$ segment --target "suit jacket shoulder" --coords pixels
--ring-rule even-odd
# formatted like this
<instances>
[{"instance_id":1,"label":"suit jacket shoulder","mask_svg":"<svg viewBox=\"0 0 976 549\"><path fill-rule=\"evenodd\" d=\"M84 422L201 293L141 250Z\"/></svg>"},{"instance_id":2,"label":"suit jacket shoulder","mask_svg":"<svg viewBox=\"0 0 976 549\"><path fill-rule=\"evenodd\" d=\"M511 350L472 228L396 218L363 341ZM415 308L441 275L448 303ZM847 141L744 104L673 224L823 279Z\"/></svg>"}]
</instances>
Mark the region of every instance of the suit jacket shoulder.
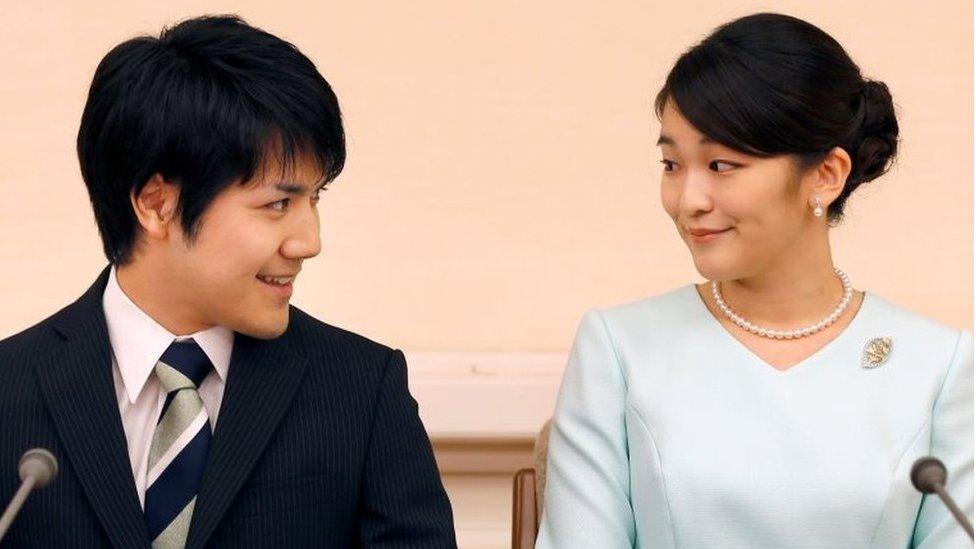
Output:
<instances>
[{"instance_id":1,"label":"suit jacket shoulder","mask_svg":"<svg viewBox=\"0 0 976 549\"><path fill-rule=\"evenodd\" d=\"M341 356L356 355L363 361L372 365L378 364L381 366L387 362L394 349L361 335L324 322L293 305L290 308L290 318L288 330L285 335L289 338L293 348L312 363L328 362Z\"/></svg>"},{"instance_id":2,"label":"suit jacket shoulder","mask_svg":"<svg viewBox=\"0 0 976 549\"><path fill-rule=\"evenodd\" d=\"M49 348L51 343L60 340L59 336L52 328L72 305L67 305L57 312L31 326L0 340L0 373L6 364L26 353L36 354Z\"/></svg>"}]
</instances>

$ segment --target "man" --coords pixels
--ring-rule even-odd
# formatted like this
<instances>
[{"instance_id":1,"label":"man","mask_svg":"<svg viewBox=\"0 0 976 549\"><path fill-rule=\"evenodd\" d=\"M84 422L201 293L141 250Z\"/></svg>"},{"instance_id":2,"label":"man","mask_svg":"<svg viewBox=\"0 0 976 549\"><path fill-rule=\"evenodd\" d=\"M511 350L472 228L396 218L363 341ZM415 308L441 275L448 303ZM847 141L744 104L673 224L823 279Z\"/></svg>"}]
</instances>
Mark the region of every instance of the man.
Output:
<instances>
[{"instance_id":1,"label":"man","mask_svg":"<svg viewBox=\"0 0 976 549\"><path fill-rule=\"evenodd\" d=\"M290 44L230 16L193 18L163 31L159 38L139 36L109 51L96 70L78 134L78 155L109 264L84 296L44 321L0 343L0 497L8 501L17 488L17 461L26 449L45 446L59 458L60 472L52 484L32 495L3 541L11 546L62 547L455 547L452 513L434 462L431 447L407 387L403 353L316 320L288 303L303 262L321 252L317 204L321 190L341 172L346 153L337 97L309 59Z\"/></svg>"}]
</instances>

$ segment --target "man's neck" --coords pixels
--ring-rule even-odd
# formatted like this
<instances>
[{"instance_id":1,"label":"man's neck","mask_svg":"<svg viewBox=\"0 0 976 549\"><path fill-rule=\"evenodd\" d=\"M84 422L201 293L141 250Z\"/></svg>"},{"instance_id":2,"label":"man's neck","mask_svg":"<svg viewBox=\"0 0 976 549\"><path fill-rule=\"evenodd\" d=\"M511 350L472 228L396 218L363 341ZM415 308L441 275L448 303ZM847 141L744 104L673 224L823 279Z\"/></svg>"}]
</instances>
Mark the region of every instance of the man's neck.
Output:
<instances>
[{"instance_id":1,"label":"man's neck","mask_svg":"<svg viewBox=\"0 0 976 549\"><path fill-rule=\"evenodd\" d=\"M186 313L192 309L187 306L184 299L171 289L179 287L179 282L165 275L167 269L151 269L136 260L126 265L116 267L116 279L123 293L140 309L175 336L189 335L213 326L192 318Z\"/></svg>"}]
</instances>

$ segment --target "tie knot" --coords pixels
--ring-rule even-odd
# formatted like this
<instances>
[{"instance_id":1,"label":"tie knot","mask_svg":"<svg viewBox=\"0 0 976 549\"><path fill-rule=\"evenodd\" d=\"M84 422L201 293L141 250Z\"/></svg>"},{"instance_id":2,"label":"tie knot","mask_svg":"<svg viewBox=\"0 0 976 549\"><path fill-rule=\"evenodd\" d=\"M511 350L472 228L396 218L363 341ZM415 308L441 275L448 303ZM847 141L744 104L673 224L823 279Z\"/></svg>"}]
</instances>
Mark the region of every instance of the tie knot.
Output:
<instances>
[{"instance_id":1,"label":"tie knot","mask_svg":"<svg viewBox=\"0 0 976 549\"><path fill-rule=\"evenodd\" d=\"M212 363L199 345L192 339L180 341L174 341L166 350L156 364L155 371L163 386L167 392L189 388L197 388L213 368Z\"/></svg>"}]
</instances>

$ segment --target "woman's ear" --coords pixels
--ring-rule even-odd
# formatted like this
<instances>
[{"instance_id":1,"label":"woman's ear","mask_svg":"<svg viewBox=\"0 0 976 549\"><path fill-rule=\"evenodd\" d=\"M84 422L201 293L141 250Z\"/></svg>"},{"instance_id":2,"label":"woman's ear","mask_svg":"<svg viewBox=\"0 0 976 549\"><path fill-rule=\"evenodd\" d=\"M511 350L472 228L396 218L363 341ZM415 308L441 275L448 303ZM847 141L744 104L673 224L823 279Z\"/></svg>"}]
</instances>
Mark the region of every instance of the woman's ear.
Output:
<instances>
[{"instance_id":1,"label":"woman's ear","mask_svg":"<svg viewBox=\"0 0 976 549\"><path fill-rule=\"evenodd\" d=\"M169 231L169 227L179 194L179 188L174 184L168 182L158 173L154 173L136 196L134 190L130 195L130 199L140 226L150 239L165 239Z\"/></svg>"},{"instance_id":2,"label":"woman's ear","mask_svg":"<svg viewBox=\"0 0 976 549\"><path fill-rule=\"evenodd\" d=\"M812 208L815 206L816 198L820 197L822 207L826 210L831 203L841 194L851 170L851 159L847 151L840 147L834 147L826 155L816 169L815 178L812 188L812 193L808 200Z\"/></svg>"}]
</instances>

